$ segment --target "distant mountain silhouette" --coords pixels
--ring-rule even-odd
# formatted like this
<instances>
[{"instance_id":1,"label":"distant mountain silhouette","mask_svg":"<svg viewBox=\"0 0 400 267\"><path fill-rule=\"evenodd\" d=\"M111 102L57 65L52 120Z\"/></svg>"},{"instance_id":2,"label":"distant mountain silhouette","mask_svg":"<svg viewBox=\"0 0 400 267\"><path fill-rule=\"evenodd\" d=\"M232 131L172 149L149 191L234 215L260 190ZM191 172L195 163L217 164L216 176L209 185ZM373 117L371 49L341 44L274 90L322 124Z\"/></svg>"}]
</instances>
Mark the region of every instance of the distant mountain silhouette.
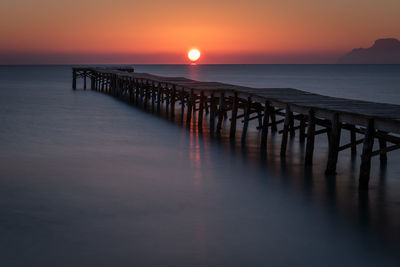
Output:
<instances>
[{"instance_id":1,"label":"distant mountain silhouette","mask_svg":"<svg viewBox=\"0 0 400 267\"><path fill-rule=\"evenodd\" d=\"M400 41L391 37L386 39L380 39L376 40L373 46L369 48L362 48L354 49L340 58L337 63L340 64L400 64Z\"/></svg>"}]
</instances>

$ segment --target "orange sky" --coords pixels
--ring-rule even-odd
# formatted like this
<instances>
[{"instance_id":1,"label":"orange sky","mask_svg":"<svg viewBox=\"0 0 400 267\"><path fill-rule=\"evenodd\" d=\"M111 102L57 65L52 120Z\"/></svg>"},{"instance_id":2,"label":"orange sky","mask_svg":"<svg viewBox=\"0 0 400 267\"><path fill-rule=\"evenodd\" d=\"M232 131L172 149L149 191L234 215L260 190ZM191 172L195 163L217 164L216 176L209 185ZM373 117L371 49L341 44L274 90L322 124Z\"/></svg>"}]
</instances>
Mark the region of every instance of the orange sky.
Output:
<instances>
[{"instance_id":1,"label":"orange sky","mask_svg":"<svg viewBox=\"0 0 400 267\"><path fill-rule=\"evenodd\" d=\"M355 47L369 47L376 38L393 37L400 38L400 0L337 0L333 1L313 0L253 0L239 1L217 0L211 1L149 0L145 1L125 0L2 0L0 4L0 61L2 54L4 60L19 62L39 54L43 63L65 61L71 54L86 62L75 63L98 63L93 55L103 55L103 63L119 63L125 54L134 63L153 63L185 63L185 54L190 47L198 47L202 52L201 63L242 63L279 63L279 58L285 58L284 63L289 63L291 57L295 62L309 57L325 61Z\"/></svg>"}]
</instances>

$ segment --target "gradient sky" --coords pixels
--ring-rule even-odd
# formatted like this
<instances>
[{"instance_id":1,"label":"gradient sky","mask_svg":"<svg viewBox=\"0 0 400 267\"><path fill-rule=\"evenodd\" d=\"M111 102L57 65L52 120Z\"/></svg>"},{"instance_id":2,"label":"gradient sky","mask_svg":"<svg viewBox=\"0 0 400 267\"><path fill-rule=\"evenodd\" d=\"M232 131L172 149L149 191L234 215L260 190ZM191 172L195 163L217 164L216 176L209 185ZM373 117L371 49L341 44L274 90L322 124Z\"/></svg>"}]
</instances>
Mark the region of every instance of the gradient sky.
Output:
<instances>
[{"instance_id":1,"label":"gradient sky","mask_svg":"<svg viewBox=\"0 0 400 267\"><path fill-rule=\"evenodd\" d=\"M0 4L0 64L19 63L186 63L186 51L195 46L202 51L201 63L330 63L335 61L339 55L354 48L371 46L375 39L389 37L400 38L400 0L337 0L333 1L313 0L229 0L204 0L200 1L162 0L137 1L133 0L2 0Z\"/></svg>"}]
</instances>

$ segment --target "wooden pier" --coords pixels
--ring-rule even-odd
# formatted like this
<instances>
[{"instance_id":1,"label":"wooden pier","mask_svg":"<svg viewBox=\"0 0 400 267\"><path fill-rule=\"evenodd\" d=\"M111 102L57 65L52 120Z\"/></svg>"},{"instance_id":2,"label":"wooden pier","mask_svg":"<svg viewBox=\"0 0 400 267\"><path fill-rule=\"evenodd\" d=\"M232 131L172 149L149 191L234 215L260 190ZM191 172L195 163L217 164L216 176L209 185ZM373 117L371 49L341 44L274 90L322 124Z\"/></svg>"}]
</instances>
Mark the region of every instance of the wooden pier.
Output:
<instances>
[{"instance_id":1,"label":"wooden pier","mask_svg":"<svg viewBox=\"0 0 400 267\"><path fill-rule=\"evenodd\" d=\"M281 151L282 158L286 155L288 138L293 138L298 131L300 142L306 142L305 165L312 165L315 135L327 133L329 148L325 175L335 175L339 152L350 148L352 156L357 155L357 145L362 144L359 184L360 189L367 189L370 177L371 158L379 155L381 164L387 164L387 153L400 148L400 105L386 104L324 96L290 88L252 88L216 82L202 82L180 77L165 77L142 73L136 73L130 68L73 68L72 88L77 89L77 78L83 78L83 89L87 88L87 79L90 80L90 88L117 98L155 113L160 113L163 106L168 117L174 119L176 110L179 103L181 120L189 126L197 113L197 129L203 129L203 119L208 117L209 121L210 133L217 136L221 134L223 120L230 119L230 137L232 141L236 140L236 130L238 120L243 123L241 142L245 142L249 121L258 120L257 129L261 131L260 145L263 150L267 150L267 137L269 131L278 134L282 134ZM346 144L341 144L340 139L343 130L349 131L350 142ZM377 138L380 147L374 151L374 143Z\"/></svg>"}]
</instances>

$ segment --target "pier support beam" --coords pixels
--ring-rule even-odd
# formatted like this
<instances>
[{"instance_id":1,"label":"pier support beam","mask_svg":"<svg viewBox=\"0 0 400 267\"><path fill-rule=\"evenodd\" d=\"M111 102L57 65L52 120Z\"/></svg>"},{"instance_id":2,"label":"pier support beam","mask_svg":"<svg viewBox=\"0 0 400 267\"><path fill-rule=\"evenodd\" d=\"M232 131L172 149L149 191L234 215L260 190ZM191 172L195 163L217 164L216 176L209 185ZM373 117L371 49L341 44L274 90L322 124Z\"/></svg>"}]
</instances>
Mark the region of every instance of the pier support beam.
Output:
<instances>
[{"instance_id":1,"label":"pier support beam","mask_svg":"<svg viewBox=\"0 0 400 267\"><path fill-rule=\"evenodd\" d=\"M185 103L185 92L183 88L181 90L181 123L183 124L184 119Z\"/></svg>"},{"instance_id":2,"label":"pier support beam","mask_svg":"<svg viewBox=\"0 0 400 267\"><path fill-rule=\"evenodd\" d=\"M248 98L244 112L244 121L242 134L241 141L243 145L245 143L248 127L249 122L249 118L251 111L251 107L252 101L251 97L248 97Z\"/></svg>"},{"instance_id":3,"label":"pier support beam","mask_svg":"<svg viewBox=\"0 0 400 267\"><path fill-rule=\"evenodd\" d=\"M351 155L354 156L357 154L357 147L356 132L355 127L356 126L352 125L350 127L350 137L351 151Z\"/></svg>"},{"instance_id":4,"label":"pier support beam","mask_svg":"<svg viewBox=\"0 0 400 267\"><path fill-rule=\"evenodd\" d=\"M230 139L233 140L235 139L236 133L237 111L238 113L238 95L239 94L235 93L232 102L231 122L230 129Z\"/></svg>"},{"instance_id":5,"label":"pier support beam","mask_svg":"<svg viewBox=\"0 0 400 267\"><path fill-rule=\"evenodd\" d=\"M85 71L83 72L84 82L84 90L86 90L87 84L86 80L87 82L87 71Z\"/></svg>"},{"instance_id":6,"label":"pier support beam","mask_svg":"<svg viewBox=\"0 0 400 267\"><path fill-rule=\"evenodd\" d=\"M214 135L215 131L215 118L216 104L216 100L213 93L212 95L211 93L210 102L210 113L209 117L210 121L210 134L213 135Z\"/></svg>"},{"instance_id":7,"label":"pier support beam","mask_svg":"<svg viewBox=\"0 0 400 267\"><path fill-rule=\"evenodd\" d=\"M267 147L268 128L269 119L270 115L270 102L265 100L264 113L262 125L261 144L261 149L266 149Z\"/></svg>"},{"instance_id":8,"label":"pier support beam","mask_svg":"<svg viewBox=\"0 0 400 267\"><path fill-rule=\"evenodd\" d=\"M193 101L194 103L193 99L194 97L193 88L190 93L190 95L187 102L188 109L187 112L187 117L186 121L187 127L189 127L190 128L192 116L193 106Z\"/></svg>"},{"instance_id":9,"label":"pier support beam","mask_svg":"<svg viewBox=\"0 0 400 267\"><path fill-rule=\"evenodd\" d=\"M300 120L300 134L299 134L300 136L299 141L300 139L300 143L304 143L306 134L305 133L306 123L306 119L304 115L302 114L301 113Z\"/></svg>"},{"instance_id":10,"label":"pier support beam","mask_svg":"<svg viewBox=\"0 0 400 267\"><path fill-rule=\"evenodd\" d=\"M174 120L175 116L175 110L176 94L176 88L174 84L171 90L171 107L170 116L171 120Z\"/></svg>"},{"instance_id":11,"label":"pier support beam","mask_svg":"<svg viewBox=\"0 0 400 267\"><path fill-rule=\"evenodd\" d=\"M271 131L272 133L276 133L277 131L277 124L276 119L275 108L273 107L271 107Z\"/></svg>"},{"instance_id":12,"label":"pier support beam","mask_svg":"<svg viewBox=\"0 0 400 267\"><path fill-rule=\"evenodd\" d=\"M198 129L202 129L203 119L204 107L205 101L204 97L204 93L202 90L200 93L200 97L199 110L197 123L198 125Z\"/></svg>"},{"instance_id":13,"label":"pier support beam","mask_svg":"<svg viewBox=\"0 0 400 267\"><path fill-rule=\"evenodd\" d=\"M362 189L368 189L368 187L370 176L371 162L372 152L374 141L374 135L375 131L374 126L374 121L373 119L369 119L367 128L365 134L362 153L361 157L361 161L359 179L359 188Z\"/></svg>"},{"instance_id":14,"label":"pier support beam","mask_svg":"<svg viewBox=\"0 0 400 267\"><path fill-rule=\"evenodd\" d=\"M287 144L288 140L289 128L293 119L293 113L292 113L289 105L286 106L286 111L284 125L282 138L281 149L280 155L283 156L287 155L286 154Z\"/></svg>"},{"instance_id":15,"label":"pier support beam","mask_svg":"<svg viewBox=\"0 0 400 267\"><path fill-rule=\"evenodd\" d=\"M151 85L151 109L153 114L155 112L155 108L156 94L156 88L154 82Z\"/></svg>"},{"instance_id":16,"label":"pier support beam","mask_svg":"<svg viewBox=\"0 0 400 267\"><path fill-rule=\"evenodd\" d=\"M387 144L385 139L384 138L380 138L378 139L379 143L379 148L381 151L385 151L387 147ZM381 154L380 152L380 160L381 164L386 164L387 162L387 154L386 152L382 152ZM381 131L380 133L382 133Z\"/></svg>"},{"instance_id":17,"label":"pier support beam","mask_svg":"<svg viewBox=\"0 0 400 267\"><path fill-rule=\"evenodd\" d=\"M295 137L295 131L294 122L294 118L293 114L294 113L290 114L289 125L290 137L291 139Z\"/></svg>"},{"instance_id":18,"label":"pier support beam","mask_svg":"<svg viewBox=\"0 0 400 267\"><path fill-rule=\"evenodd\" d=\"M339 114L337 113L332 117L331 128L329 138L329 148L327 166L325 172L326 175L332 175L336 174L336 168L340 143L341 129L341 124L339 120Z\"/></svg>"},{"instance_id":19,"label":"pier support beam","mask_svg":"<svg viewBox=\"0 0 400 267\"><path fill-rule=\"evenodd\" d=\"M217 130L217 136L219 136L221 135L222 123L224 115L225 108L224 106L225 102L225 98L224 93L221 93L219 100L218 115Z\"/></svg>"},{"instance_id":20,"label":"pier support beam","mask_svg":"<svg viewBox=\"0 0 400 267\"><path fill-rule=\"evenodd\" d=\"M315 136L315 114L313 110L311 109L310 108L308 115L308 119L307 138L306 150L305 161L305 165L308 166L312 165L313 159L314 146Z\"/></svg>"},{"instance_id":21,"label":"pier support beam","mask_svg":"<svg viewBox=\"0 0 400 267\"><path fill-rule=\"evenodd\" d=\"M73 74L72 85L72 89L75 90L76 90L76 80L77 78L76 71L77 70L73 69L72 74Z\"/></svg>"}]
</instances>

